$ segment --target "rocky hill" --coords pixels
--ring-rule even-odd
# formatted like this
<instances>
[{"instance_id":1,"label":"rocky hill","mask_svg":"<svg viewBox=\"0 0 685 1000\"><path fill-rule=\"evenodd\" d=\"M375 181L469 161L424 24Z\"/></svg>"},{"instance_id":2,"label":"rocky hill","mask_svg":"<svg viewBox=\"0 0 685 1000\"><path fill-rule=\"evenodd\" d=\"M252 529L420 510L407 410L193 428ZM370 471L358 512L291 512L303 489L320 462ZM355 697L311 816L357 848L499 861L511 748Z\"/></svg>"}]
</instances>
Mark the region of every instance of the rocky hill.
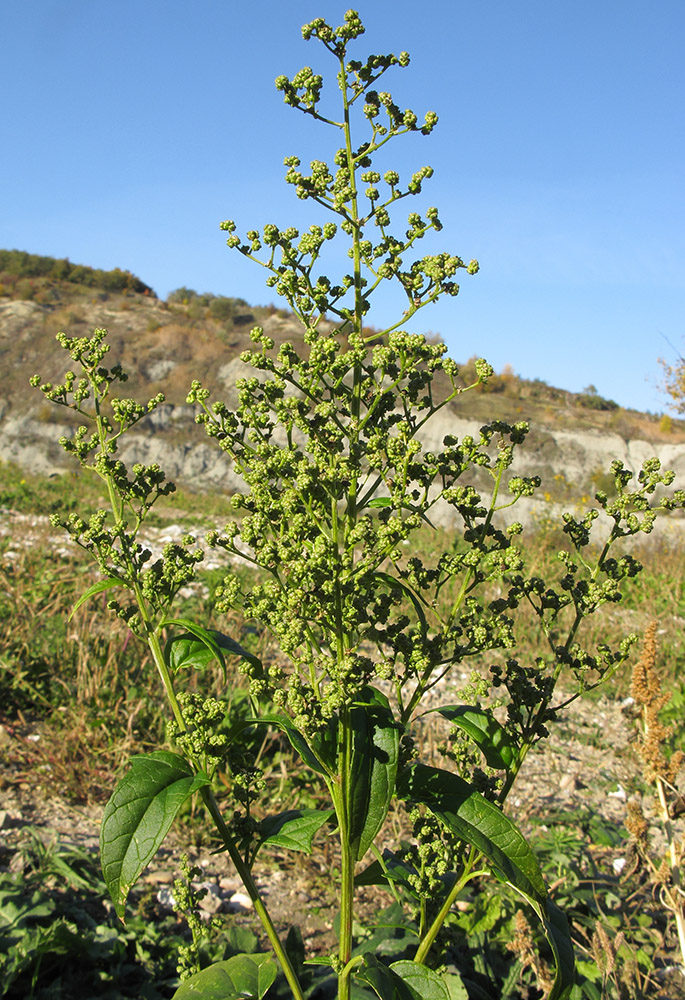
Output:
<instances>
[{"instance_id":1,"label":"rocky hill","mask_svg":"<svg viewBox=\"0 0 685 1000\"><path fill-rule=\"evenodd\" d=\"M301 328L290 314L272 307L251 307L242 300L179 289L165 301L128 272L99 272L84 268L50 267L67 263L0 250L0 458L46 474L67 471L70 461L56 443L59 435L74 433L74 415L47 403L27 382L35 371L45 380L62 380L66 358L54 339L58 331L83 337L96 327L108 328L112 361L119 361L131 375L126 393L144 401L161 390L168 401L130 437L122 456L128 460L159 461L170 477L199 489L234 489L240 487L219 451L205 440L184 400L191 380L198 377L214 396L232 404L236 379L248 371L238 356L249 344L249 331L257 322L276 340L301 341ZM685 422L625 410L593 393L574 394L503 371L481 391L468 393L453 402L430 426L424 444L434 449L446 434L474 433L488 419L529 420L533 427L516 472L541 476L544 486L537 501L529 505L528 517L542 516L550 506L571 505L606 485L609 465L615 457L636 471L644 459L656 453L664 466L676 470L679 485L685 486ZM462 367L468 382L472 361Z\"/></svg>"}]
</instances>

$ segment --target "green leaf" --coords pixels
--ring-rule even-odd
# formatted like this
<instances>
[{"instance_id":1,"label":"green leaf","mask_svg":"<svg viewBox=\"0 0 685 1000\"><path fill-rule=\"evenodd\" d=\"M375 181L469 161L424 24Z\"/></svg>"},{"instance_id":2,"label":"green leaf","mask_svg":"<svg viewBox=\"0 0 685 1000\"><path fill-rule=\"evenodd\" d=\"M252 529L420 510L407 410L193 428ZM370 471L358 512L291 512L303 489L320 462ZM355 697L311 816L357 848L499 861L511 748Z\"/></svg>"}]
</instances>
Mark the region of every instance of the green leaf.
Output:
<instances>
[{"instance_id":1,"label":"green leaf","mask_svg":"<svg viewBox=\"0 0 685 1000\"><path fill-rule=\"evenodd\" d=\"M260 844L269 844L311 855L313 837L318 831L334 814L334 809L324 811L311 809L291 810L265 818L259 825L259 834Z\"/></svg>"},{"instance_id":2,"label":"green leaf","mask_svg":"<svg viewBox=\"0 0 685 1000\"><path fill-rule=\"evenodd\" d=\"M349 836L349 843L356 860L360 860L367 851L384 822L395 787L399 753L399 731L386 697L374 688L366 687L350 711L352 734L352 755L350 767L351 810Z\"/></svg>"},{"instance_id":3,"label":"green leaf","mask_svg":"<svg viewBox=\"0 0 685 1000\"><path fill-rule=\"evenodd\" d=\"M172 1000L252 1000L261 1000L276 979L277 967L268 953L267 954L237 955L227 960L216 963L183 981L174 994Z\"/></svg>"},{"instance_id":4,"label":"green leaf","mask_svg":"<svg viewBox=\"0 0 685 1000\"><path fill-rule=\"evenodd\" d=\"M400 797L423 803L461 839L475 846L488 860L496 877L510 884L536 902L544 904L546 900L546 887L535 855L522 834L511 820L503 814L497 806L488 800L457 775L444 770L416 764L404 774L398 793Z\"/></svg>"},{"instance_id":5,"label":"green leaf","mask_svg":"<svg viewBox=\"0 0 685 1000\"><path fill-rule=\"evenodd\" d=\"M533 905L543 925L546 937L554 955L557 972L553 989L548 1000L563 1000L569 996L575 981L575 956L567 918L564 913L552 900L548 899L544 908Z\"/></svg>"},{"instance_id":6,"label":"green leaf","mask_svg":"<svg viewBox=\"0 0 685 1000\"><path fill-rule=\"evenodd\" d=\"M413 605L422 628L422 632L425 636L428 631L428 625L422 605L410 587L400 579L397 578L388 573L377 571L374 576L390 587L399 587L409 599Z\"/></svg>"},{"instance_id":7,"label":"green leaf","mask_svg":"<svg viewBox=\"0 0 685 1000\"><path fill-rule=\"evenodd\" d=\"M123 921L126 900L131 887L161 845L179 809L193 792L210 781L205 775L193 773L184 758L166 751L157 751L151 754L134 756L130 762L130 770L117 785L104 811L101 828L100 841L103 875L118 915Z\"/></svg>"},{"instance_id":8,"label":"green leaf","mask_svg":"<svg viewBox=\"0 0 685 1000\"><path fill-rule=\"evenodd\" d=\"M456 971L443 974L443 981L448 990L451 1000L469 1000L469 994L462 978Z\"/></svg>"},{"instance_id":9,"label":"green leaf","mask_svg":"<svg viewBox=\"0 0 685 1000\"><path fill-rule=\"evenodd\" d=\"M369 500L366 506L370 508L377 508L392 507L394 502L391 497L383 496L385 497L377 497Z\"/></svg>"},{"instance_id":10,"label":"green leaf","mask_svg":"<svg viewBox=\"0 0 685 1000\"><path fill-rule=\"evenodd\" d=\"M539 918L555 958L556 970L555 984L548 1000L566 1000L574 984L574 960L573 947L566 917L547 896L546 887L535 855L518 828L498 808L455 774L417 763L404 774L398 788L399 797L423 803L455 834L478 849L488 860L495 876L513 887L531 904Z\"/></svg>"},{"instance_id":11,"label":"green leaf","mask_svg":"<svg viewBox=\"0 0 685 1000\"><path fill-rule=\"evenodd\" d=\"M391 964L390 969L406 983L415 995L423 1000L452 1000L455 995L451 993L443 977L433 970L409 960L400 960ZM463 997L468 1000L467 995L462 984ZM454 977L460 984L460 977Z\"/></svg>"},{"instance_id":12,"label":"green leaf","mask_svg":"<svg viewBox=\"0 0 685 1000\"><path fill-rule=\"evenodd\" d=\"M240 723L237 728L243 729L253 725L271 725L285 733L291 745L305 763L313 770L323 775L331 776L335 771L337 744L337 720L332 720L328 728L323 732L310 737L311 745L293 725L287 717L280 715L266 715L261 717L248 719Z\"/></svg>"},{"instance_id":13,"label":"green leaf","mask_svg":"<svg viewBox=\"0 0 685 1000\"><path fill-rule=\"evenodd\" d=\"M68 617L69 622L77 610L87 601L92 597L107 590L126 585L124 581L115 577L109 577L109 578L99 581L84 592L75 603Z\"/></svg>"},{"instance_id":14,"label":"green leaf","mask_svg":"<svg viewBox=\"0 0 685 1000\"><path fill-rule=\"evenodd\" d=\"M413 867L408 865L392 852L386 849L382 854L383 861L375 860L355 876L355 885L388 885L391 881L400 884L415 897L416 893L412 887L408 877L416 875L416 871Z\"/></svg>"},{"instance_id":15,"label":"green leaf","mask_svg":"<svg viewBox=\"0 0 685 1000\"><path fill-rule=\"evenodd\" d=\"M363 964L354 970L354 978L370 986L381 1000L416 1000L416 996L409 985L396 973L382 963L371 953L365 953Z\"/></svg>"},{"instance_id":16,"label":"green leaf","mask_svg":"<svg viewBox=\"0 0 685 1000\"><path fill-rule=\"evenodd\" d=\"M355 971L355 978L369 985L381 1000L468 1000L468 996L459 975L441 975L425 966L409 960L399 960L386 967L372 953L365 953L363 965Z\"/></svg>"},{"instance_id":17,"label":"green leaf","mask_svg":"<svg viewBox=\"0 0 685 1000\"><path fill-rule=\"evenodd\" d=\"M228 636L214 630L202 629L203 635L199 639L195 633L187 632L171 637L166 643L164 656L169 668L174 671L184 668L191 668L202 671L215 659L219 661L225 674L225 663L223 651L241 656L250 662L261 665L261 661Z\"/></svg>"},{"instance_id":18,"label":"green leaf","mask_svg":"<svg viewBox=\"0 0 685 1000\"><path fill-rule=\"evenodd\" d=\"M506 731L488 711L475 707L464 705L450 705L430 711L436 711L468 735L482 752L489 767L508 770L516 759L516 746Z\"/></svg>"}]
</instances>

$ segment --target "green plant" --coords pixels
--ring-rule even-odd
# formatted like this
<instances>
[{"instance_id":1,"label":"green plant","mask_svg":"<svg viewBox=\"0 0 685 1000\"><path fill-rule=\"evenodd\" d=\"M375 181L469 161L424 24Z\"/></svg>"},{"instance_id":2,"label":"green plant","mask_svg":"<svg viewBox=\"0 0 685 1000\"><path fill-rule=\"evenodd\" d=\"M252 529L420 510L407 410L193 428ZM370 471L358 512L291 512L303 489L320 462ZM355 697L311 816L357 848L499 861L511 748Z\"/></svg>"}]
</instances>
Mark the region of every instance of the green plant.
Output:
<instances>
[{"instance_id":1,"label":"green plant","mask_svg":"<svg viewBox=\"0 0 685 1000\"><path fill-rule=\"evenodd\" d=\"M31 379L51 401L75 409L84 423L62 446L103 480L110 506L89 516L53 517L97 560L104 577L76 602L112 591L108 606L147 644L171 708L169 736L176 748L134 757L105 810L101 839L103 873L120 916L131 886L154 855L183 803L198 792L251 898L287 985L268 954L243 954L203 969L183 982L174 996L258 997L283 987L298 1000L314 989L337 991L337 997L464 997L459 955L445 945L445 930L460 894L493 878L513 888L530 907L546 937L543 986L552 1000L568 996L573 986L573 952L567 922L548 892L536 855L503 808L526 756L567 704L617 671L635 638L590 647L582 642L582 624L604 604L620 601L623 585L641 569L633 556L611 553L619 540L651 529L658 512L685 504L682 491L650 505L656 489L673 481L655 459L645 463L633 490L631 473L615 462L616 499L597 493L607 521L597 523L598 510L563 518L569 546L559 554L557 581L527 573L516 541L522 525L500 529L496 515L539 487L539 481L509 471L529 427L497 420L484 425L478 438L447 436L435 452L422 447L422 428L464 389L444 347L401 329L419 309L443 295L457 295L459 271L475 274L479 265L443 251L404 261L423 237L442 228L436 208L410 213L404 236L393 235L390 216L399 201L420 194L433 169L422 166L404 186L395 170L372 170L373 157L391 141L410 132L431 133L438 116L401 110L376 83L390 67L408 65L408 54L349 59L347 48L365 30L355 11L336 29L320 18L303 27L304 38L317 38L336 60L342 107L323 110L321 77L308 68L275 82L288 104L335 131L341 141L330 166L319 159L303 174L297 156L286 157L286 182L334 218L303 233L270 224L241 240L232 221L223 222L230 246L267 268L268 281L302 323L306 346L300 355L289 342L277 350L259 327L251 334L256 349L241 356L256 376L238 381L238 405L233 413L195 381L187 399L246 484L232 502L241 519L209 534L208 543L259 568L265 576L246 585L244 575L228 572L217 594L219 612L241 612L267 628L280 648L279 659L265 661L230 637L174 613L178 593L192 578L203 555L190 535L153 562L138 534L155 503L173 489L157 465L126 467L116 456L120 437L163 400L159 395L144 406L111 391L127 378L119 365L106 369L105 330L86 338L57 337L77 367L59 385ZM257 854L270 847L310 852L317 834L336 839L340 904L338 950L306 966L295 934L282 943L251 873ZM328 790L326 808L299 809L261 818L253 811L266 779L254 756L254 727L277 727ZM489 673L475 674L465 701L437 709L453 728L444 750L447 767L427 766L413 732L426 710L425 697L458 666L482 665L494 650L504 655ZM223 700L188 690L188 672L238 655L254 706L252 716L233 721ZM407 297L403 317L383 331L364 332L371 295L384 280L399 282ZM439 503L450 510L458 527L452 544L429 562L417 556L413 542ZM521 604L531 607L546 644L528 664L516 655L516 615ZM354 922L356 889L381 885L395 901L364 929ZM347 242L351 268L336 284L318 270L320 254L340 231ZM384 850L384 826L391 802L405 803L411 841ZM223 815L212 787L223 771L232 792ZM574 681L572 693L555 702L555 687L563 670ZM472 389L494 373L479 359ZM471 484L474 471L490 486L486 498ZM496 968L489 988L502 995ZM335 317L334 332L326 332L323 317Z\"/></svg>"},{"instance_id":2,"label":"green plant","mask_svg":"<svg viewBox=\"0 0 685 1000\"><path fill-rule=\"evenodd\" d=\"M44 840L45 830L24 829L24 842L14 856L22 868L14 874L0 871L0 996L12 1000L66 1000L73 997L118 1000L130 999L164 1000L178 983L175 971L178 953L186 944L172 917L156 913L150 901L137 900L125 927L103 903L106 888L93 857L79 849ZM230 953L230 936L219 955Z\"/></svg>"}]
</instances>

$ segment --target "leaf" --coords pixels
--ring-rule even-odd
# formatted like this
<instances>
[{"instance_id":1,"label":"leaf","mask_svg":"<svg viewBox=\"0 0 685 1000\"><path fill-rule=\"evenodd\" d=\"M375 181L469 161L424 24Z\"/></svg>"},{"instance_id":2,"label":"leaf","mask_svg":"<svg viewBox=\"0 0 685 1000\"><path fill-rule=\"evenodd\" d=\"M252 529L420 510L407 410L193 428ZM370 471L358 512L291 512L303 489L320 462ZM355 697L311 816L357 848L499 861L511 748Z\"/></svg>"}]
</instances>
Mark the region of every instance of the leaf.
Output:
<instances>
[{"instance_id":1,"label":"leaf","mask_svg":"<svg viewBox=\"0 0 685 1000\"><path fill-rule=\"evenodd\" d=\"M259 825L259 832L260 844L269 844L311 855L313 837L318 831L334 814L334 809L324 811L311 809L290 810L277 815L265 818Z\"/></svg>"},{"instance_id":2,"label":"leaf","mask_svg":"<svg viewBox=\"0 0 685 1000\"><path fill-rule=\"evenodd\" d=\"M546 888L536 856L515 824L493 804L457 775L447 771L420 764L416 764L405 773L398 795L416 802L422 802L444 822L456 835L482 852L488 860L496 877L502 881L507 882L536 902L544 904L546 900Z\"/></svg>"},{"instance_id":3,"label":"leaf","mask_svg":"<svg viewBox=\"0 0 685 1000\"><path fill-rule=\"evenodd\" d=\"M416 870L401 860L392 852L387 849L383 851L383 862L376 860L369 865L355 876L355 885L387 885L391 882L395 882L404 886L412 895L416 895L409 881L409 876L416 875Z\"/></svg>"},{"instance_id":4,"label":"leaf","mask_svg":"<svg viewBox=\"0 0 685 1000\"><path fill-rule=\"evenodd\" d=\"M123 920L126 900L131 887L161 845L179 809L193 792L210 781L205 775L193 773L184 758L166 751L157 751L151 754L134 756L130 762L130 770L117 785L104 811L100 835L101 860L104 878L119 917Z\"/></svg>"},{"instance_id":5,"label":"leaf","mask_svg":"<svg viewBox=\"0 0 685 1000\"><path fill-rule=\"evenodd\" d=\"M480 749L491 768L508 770L516 759L516 747L506 731L488 711L476 707L464 705L450 705L430 711L436 711L466 733Z\"/></svg>"},{"instance_id":6,"label":"leaf","mask_svg":"<svg viewBox=\"0 0 685 1000\"><path fill-rule=\"evenodd\" d=\"M170 668L177 669L183 666L193 666L197 669L204 669L213 658L218 660L225 674L225 662L223 650L241 657L253 665L261 669L262 663L258 657L246 650L238 643L228 636L214 630L208 630L185 618L162 620L160 627L175 625L184 629L191 634L172 637L166 644L165 657ZM177 651L173 649L175 642L182 642ZM170 659L172 655L178 660L178 664ZM195 637L196 646L193 642L191 636Z\"/></svg>"},{"instance_id":7,"label":"leaf","mask_svg":"<svg viewBox=\"0 0 685 1000\"><path fill-rule=\"evenodd\" d=\"M383 496L385 497L377 497L370 500L366 505L367 507L372 508L377 508L392 507L394 502L391 497Z\"/></svg>"},{"instance_id":8,"label":"leaf","mask_svg":"<svg viewBox=\"0 0 685 1000\"><path fill-rule=\"evenodd\" d=\"M253 1000L261 1000L274 982L278 971L276 965L268 954L256 954L254 955L237 955L227 960L216 963L183 981L174 994L172 1000Z\"/></svg>"},{"instance_id":9,"label":"leaf","mask_svg":"<svg viewBox=\"0 0 685 1000\"><path fill-rule=\"evenodd\" d=\"M359 966L354 972L355 979L369 985L381 1000L416 1000L416 996L409 985L398 975L387 966L382 963L371 953L365 953L363 965Z\"/></svg>"},{"instance_id":10,"label":"leaf","mask_svg":"<svg viewBox=\"0 0 685 1000\"><path fill-rule=\"evenodd\" d=\"M384 822L395 787L399 753L399 732L387 700L382 693L368 686L362 693L362 699L354 703L350 713L352 732L352 752L349 781L351 792L351 810L349 828L349 843L356 860L360 860L367 851Z\"/></svg>"},{"instance_id":11,"label":"leaf","mask_svg":"<svg viewBox=\"0 0 685 1000\"><path fill-rule=\"evenodd\" d=\"M449 973L443 973L443 980L448 990L450 996L450 1000L469 1000L470 996L461 975L454 971Z\"/></svg>"},{"instance_id":12,"label":"leaf","mask_svg":"<svg viewBox=\"0 0 685 1000\"><path fill-rule=\"evenodd\" d=\"M281 715L268 715L260 717L248 719L238 724L240 729L253 725L271 725L285 733L291 745L305 763L313 770L328 777L333 774L335 770L337 745L337 720L333 720L326 730L319 734L315 734L310 738L312 745L308 743L304 736L293 726L289 719Z\"/></svg>"},{"instance_id":13,"label":"leaf","mask_svg":"<svg viewBox=\"0 0 685 1000\"><path fill-rule=\"evenodd\" d=\"M556 967L555 981L549 1000L565 1000L574 985L574 952L566 917L547 896L546 887L535 855L518 828L494 805L455 774L416 763L404 776L398 788L398 795L424 804L460 838L473 845L487 858L496 877L512 886L531 904L541 921L546 936L554 955Z\"/></svg>"},{"instance_id":14,"label":"leaf","mask_svg":"<svg viewBox=\"0 0 685 1000\"><path fill-rule=\"evenodd\" d=\"M423 1000L452 1000L452 995L445 982L443 976L425 966L409 960L400 960L391 964L390 969L406 983L415 995ZM463 997L468 1000L467 995L464 990ZM459 977L455 977L459 982Z\"/></svg>"},{"instance_id":15,"label":"leaf","mask_svg":"<svg viewBox=\"0 0 685 1000\"><path fill-rule=\"evenodd\" d=\"M549 898L544 909L533 906L543 925L546 937L554 955L557 972L554 985L549 1000L564 1000L569 994L575 982L575 962L574 951L567 918L564 912Z\"/></svg>"},{"instance_id":16,"label":"leaf","mask_svg":"<svg viewBox=\"0 0 685 1000\"><path fill-rule=\"evenodd\" d=\"M428 625L422 605L410 587L400 579L397 578L388 573L377 571L373 575L390 587L399 587L409 599L413 605L422 628L422 632L425 636L428 631Z\"/></svg>"},{"instance_id":17,"label":"leaf","mask_svg":"<svg viewBox=\"0 0 685 1000\"><path fill-rule=\"evenodd\" d=\"M70 621L77 610L88 600L92 597L107 590L126 585L124 581L115 577L111 577L99 581L84 592L78 599L72 608L67 621Z\"/></svg>"}]
</instances>

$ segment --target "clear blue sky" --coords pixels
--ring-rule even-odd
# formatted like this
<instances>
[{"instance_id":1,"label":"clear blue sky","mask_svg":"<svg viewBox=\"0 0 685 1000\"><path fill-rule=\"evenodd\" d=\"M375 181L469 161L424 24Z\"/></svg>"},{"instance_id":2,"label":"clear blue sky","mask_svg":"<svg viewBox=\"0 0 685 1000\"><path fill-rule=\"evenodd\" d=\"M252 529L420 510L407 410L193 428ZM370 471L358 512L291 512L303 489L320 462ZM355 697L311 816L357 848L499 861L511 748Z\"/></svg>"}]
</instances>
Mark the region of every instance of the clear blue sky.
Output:
<instances>
[{"instance_id":1,"label":"clear blue sky","mask_svg":"<svg viewBox=\"0 0 685 1000\"><path fill-rule=\"evenodd\" d=\"M681 0L577 0L573 3L499 0L477 3L365 0L357 6L368 31L357 43L360 59L370 52L410 51L411 67L385 75L384 84L400 105L439 113L440 123L432 136L399 140L383 165L410 172L427 162L436 174L410 208L438 205L444 226L439 247L481 261L481 274L463 280L460 296L420 312L411 329L441 333L457 361L481 354L493 363L577 392L589 384L624 405L657 411L665 408L657 356L675 357L664 337L685 352L685 169L685 3ZM217 223L234 217L242 230L273 221L282 226L315 221L282 180L284 154L330 159L338 137L284 105L272 81L309 63L335 87L333 61L317 42L302 42L300 26L317 15L340 24L347 5L326 0L202 0L34 0L3 4L3 52L0 69L4 116L1 181L0 246L62 257L97 267L130 269L163 296L180 285L245 298L255 305L275 301L262 270L227 249ZM393 320L402 301L386 294L368 319L378 327Z\"/></svg>"}]
</instances>

